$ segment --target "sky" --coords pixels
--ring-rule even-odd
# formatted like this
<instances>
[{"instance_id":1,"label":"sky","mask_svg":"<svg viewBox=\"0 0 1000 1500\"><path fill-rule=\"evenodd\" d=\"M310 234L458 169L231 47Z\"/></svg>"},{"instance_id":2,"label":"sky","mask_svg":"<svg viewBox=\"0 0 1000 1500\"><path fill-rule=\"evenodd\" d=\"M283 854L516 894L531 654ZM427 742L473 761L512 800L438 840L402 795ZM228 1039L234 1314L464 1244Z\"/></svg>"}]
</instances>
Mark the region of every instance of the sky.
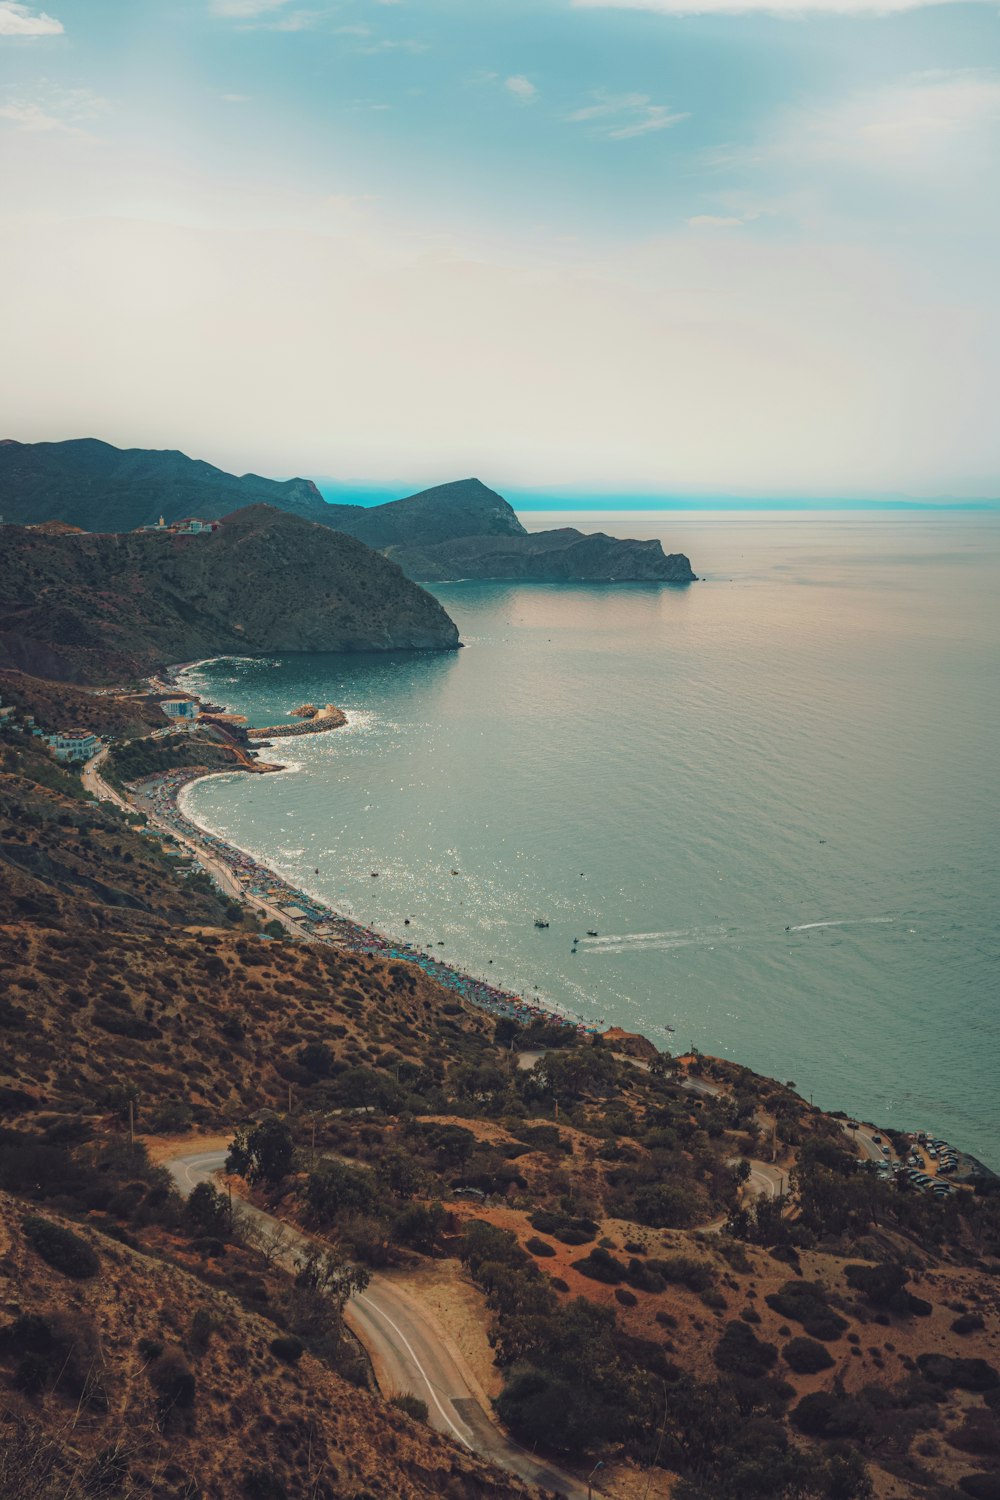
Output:
<instances>
[{"instance_id":1,"label":"sky","mask_svg":"<svg viewBox=\"0 0 1000 1500\"><path fill-rule=\"evenodd\" d=\"M568 496L924 497L958 501L1000 495L1000 10L996 4L871 0L48 0L0 0L0 279L4 357L0 362L0 435L31 442L92 434L122 446L177 448L239 472L332 477L332 485L412 488L474 474L501 490Z\"/></svg>"}]
</instances>

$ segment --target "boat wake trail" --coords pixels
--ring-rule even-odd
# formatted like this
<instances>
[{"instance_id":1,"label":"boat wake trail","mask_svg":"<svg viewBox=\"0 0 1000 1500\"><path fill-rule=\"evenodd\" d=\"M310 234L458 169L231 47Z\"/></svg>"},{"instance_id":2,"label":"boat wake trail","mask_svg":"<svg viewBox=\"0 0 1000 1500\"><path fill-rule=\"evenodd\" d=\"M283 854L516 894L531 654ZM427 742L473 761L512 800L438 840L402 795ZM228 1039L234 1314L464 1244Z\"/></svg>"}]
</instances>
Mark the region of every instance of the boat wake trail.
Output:
<instances>
[{"instance_id":1,"label":"boat wake trail","mask_svg":"<svg viewBox=\"0 0 1000 1500\"><path fill-rule=\"evenodd\" d=\"M822 928L840 927L853 925L892 924L895 919L891 917L866 917L862 918L826 920L794 925L787 929L792 932L798 932Z\"/></svg>"}]
</instances>

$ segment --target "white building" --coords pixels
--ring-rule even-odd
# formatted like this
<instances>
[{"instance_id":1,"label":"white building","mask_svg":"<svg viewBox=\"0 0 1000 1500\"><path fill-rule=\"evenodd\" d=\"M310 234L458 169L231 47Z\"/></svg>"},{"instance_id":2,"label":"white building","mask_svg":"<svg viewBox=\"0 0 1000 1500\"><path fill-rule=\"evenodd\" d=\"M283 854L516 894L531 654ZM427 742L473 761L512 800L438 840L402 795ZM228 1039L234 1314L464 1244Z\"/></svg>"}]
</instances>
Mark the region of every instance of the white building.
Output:
<instances>
[{"instance_id":1,"label":"white building","mask_svg":"<svg viewBox=\"0 0 1000 1500\"><path fill-rule=\"evenodd\" d=\"M197 701L187 698L170 698L172 699L161 700L159 705L163 713L170 719L194 720L199 712Z\"/></svg>"},{"instance_id":2,"label":"white building","mask_svg":"<svg viewBox=\"0 0 1000 1500\"><path fill-rule=\"evenodd\" d=\"M100 737L91 731L80 729L71 729L44 737L59 761L66 762L76 762L89 760L103 746Z\"/></svg>"}]
</instances>

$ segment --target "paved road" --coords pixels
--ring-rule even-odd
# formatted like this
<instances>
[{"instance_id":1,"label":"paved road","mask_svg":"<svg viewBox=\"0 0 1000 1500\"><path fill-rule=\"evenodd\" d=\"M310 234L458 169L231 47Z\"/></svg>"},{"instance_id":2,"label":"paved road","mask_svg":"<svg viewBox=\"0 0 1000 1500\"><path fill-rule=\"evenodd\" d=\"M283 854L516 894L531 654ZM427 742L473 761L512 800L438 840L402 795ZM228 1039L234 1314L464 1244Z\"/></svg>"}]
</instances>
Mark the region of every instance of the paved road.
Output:
<instances>
[{"instance_id":1,"label":"paved road","mask_svg":"<svg viewBox=\"0 0 1000 1500\"><path fill-rule=\"evenodd\" d=\"M864 1157L875 1162L890 1162L898 1159L892 1148L889 1138L883 1133L870 1126L859 1124L856 1129L851 1129L847 1122L843 1122L843 1129L856 1143ZM882 1150L882 1144L889 1147L890 1154L886 1155ZM876 1135L881 1135L881 1144L873 1140Z\"/></svg>"},{"instance_id":2,"label":"paved road","mask_svg":"<svg viewBox=\"0 0 1000 1500\"><path fill-rule=\"evenodd\" d=\"M369 1353L380 1390L386 1396L409 1391L427 1403L430 1425L523 1481L575 1500L584 1500L587 1486L529 1455L495 1426L481 1402L485 1399L459 1353L432 1322L415 1299L394 1284L390 1276L374 1274L366 1292L350 1299L344 1318ZM187 1195L198 1182L208 1181L224 1167L225 1152L215 1151L176 1156L165 1162L182 1194ZM282 1261L287 1265L308 1241L307 1237L286 1224L287 1248ZM246 1203L240 1210L276 1229L281 1222Z\"/></svg>"}]
</instances>

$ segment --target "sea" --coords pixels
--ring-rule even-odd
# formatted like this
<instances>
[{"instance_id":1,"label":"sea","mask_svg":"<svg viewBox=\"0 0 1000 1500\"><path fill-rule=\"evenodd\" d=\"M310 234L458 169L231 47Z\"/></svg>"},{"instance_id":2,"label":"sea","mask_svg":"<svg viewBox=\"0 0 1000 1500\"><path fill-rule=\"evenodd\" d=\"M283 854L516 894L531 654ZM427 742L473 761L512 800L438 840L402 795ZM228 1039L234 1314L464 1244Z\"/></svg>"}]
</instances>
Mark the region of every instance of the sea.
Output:
<instances>
[{"instance_id":1,"label":"sea","mask_svg":"<svg viewBox=\"0 0 1000 1500\"><path fill-rule=\"evenodd\" d=\"M806 1099L886 1126L929 1129L1000 1170L1000 513L935 511L534 513L524 518L532 529L559 524L662 540L667 551L686 551L701 581L687 586L453 582L433 589L461 630L461 652L226 658L189 668L185 684L261 725L281 723L298 704L336 702L350 717L347 729L273 744L287 772L259 778L226 774L195 783L185 795L188 814L336 909L573 1017L645 1033L666 1050L700 1049L793 1083Z\"/></svg>"}]
</instances>

